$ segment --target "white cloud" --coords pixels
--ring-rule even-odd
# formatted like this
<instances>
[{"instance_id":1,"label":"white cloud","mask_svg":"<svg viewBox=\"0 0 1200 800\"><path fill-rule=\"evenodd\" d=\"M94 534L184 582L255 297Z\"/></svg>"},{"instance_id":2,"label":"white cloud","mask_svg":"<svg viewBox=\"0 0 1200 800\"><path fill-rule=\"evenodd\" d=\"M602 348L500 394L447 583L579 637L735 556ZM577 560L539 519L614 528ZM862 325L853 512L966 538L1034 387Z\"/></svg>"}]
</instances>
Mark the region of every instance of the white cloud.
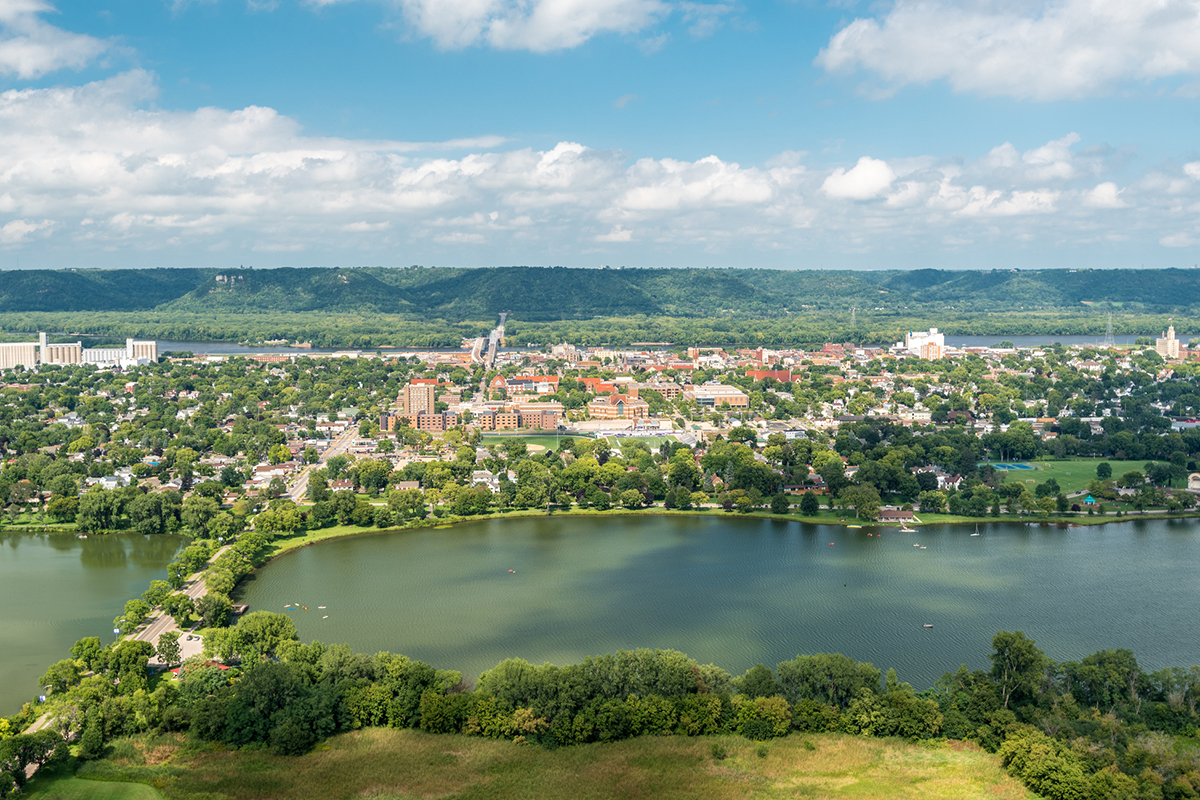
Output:
<instances>
[{"instance_id":1,"label":"white cloud","mask_svg":"<svg viewBox=\"0 0 1200 800\"><path fill-rule=\"evenodd\" d=\"M697 38L702 38L712 35L721 25L724 17L735 10L735 5L724 3L706 3L683 2L678 5L682 12L684 22L688 27L688 33Z\"/></svg>"},{"instance_id":2,"label":"white cloud","mask_svg":"<svg viewBox=\"0 0 1200 800\"><path fill-rule=\"evenodd\" d=\"M1114 182L1109 181L1101 183L1085 194L1084 199L1084 205L1094 208L1103 208L1112 209L1129 207L1127 203L1120 198L1121 191Z\"/></svg>"},{"instance_id":3,"label":"white cloud","mask_svg":"<svg viewBox=\"0 0 1200 800\"><path fill-rule=\"evenodd\" d=\"M1189 234L1180 232L1162 237L1159 241L1164 247L1179 248L1191 247L1198 241Z\"/></svg>"},{"instance_id":4,"label":"white cloud","mask_svg":"<svg viewBox=\"0 0 1200 800\"><path fill-rule=\"evenodd\" d=\"M835 34L815 62L832 73L849 73L861 68L879 76L887 89L907 84L946 80L955 91L1040 100L1089 96L1110 91L1120 83L1200 74L1200 0L967 0L897 0L881 17L857 18Z\"/></svg>"},{"instance_id":5,"label":"white cloud","mask_svg":"<svg viewBox=\"0 0 1200 800\"><path fill-rule=\"evenodd\" d=\"M497 48L549 52L576 47L594 36L605 33L637 33L651 26L669 13L671 7L659 0L397 0L405 18L420 34L432 38L439 47L450 49L486 44Z\"/></svg>"},{"instance_id":6,"label":"white cloud","mask_svg":"<svg viewBox=\"0 0 1200 800\"><path fill-rule=\"evenodd\" d=\"M892 184L896 176L893 170L885 161L863 156L852 169L837 168L826 179L822 185L822 190L831 197L842 199L865 200L876 198L885 193Z\"/></svg>"},{"instance_id":7,"label":"white cloud","mask_svg":"<svg viewBox=\"0 0 1200 800\"><path fill-rule=\"evenodd\" d=\"M45 233L55 224L48 219L37 222L32 222L22 219L18 219L7 223L0 230L0 244L12 245L21 243L40 233Z\"/></svg>"},{"instance_id":8,"label":"white cloud","mask_svg":"<svg viewBox=\"0 0 1200 800\"><path fill-rule=\"evenodd\" d=\"M24 79L31 79L65 68L80 70L109 49L108 43L90 36L68 32L47 23L39 15L55 11L53 7L42 0L0 0L0 75L9 75Z\"/></svg>"},{"instance_id":9,"label":"white cloud","mask_svg":"<svg viewBox=\"0 0 1200 800\"><path fill-rule=\"evenodd\" d=\"M1191 162L1184 165L1184 173L1193 179L1200 180L1200 161L1195 162Z\"/></svg>"},{"instance_id":10,"label":"white cloud","mask_svg":"<svg viewBox=\"0 0 1200 800\"><path fill-rule=\"evenodd\" d=\"M632 231L623 229L621 225L615 225L609 233L595 236L594 239L598 242L630 242L632 239Z\"/></svg>"},{"instance_id":11,"label":"white cloud","mask_svg":"<svg viewBox=\"0 0 1200 800\"><path fill-rule=\"evenodd\" d=\"M691 254L713 262L780 263L797 252L875 253L973 247L990 255L999 244L1052 247L1122 235L1145 245L1186 246L1200 210L1200 169L1192 166L1159 169L1118 185L1114 178L1128 167L1119 158L1075 153L1079 137L1067 136L1024 151L1003 143L975 161L924 154L885 161L866 156L839 164L813 165L811 153L785 151L761 165L744 165L713 155L701 159L639 158L566 140L549 147L503 147L498 137L424 143L308 137L294 120L264 107L173 112L152 109L157 87L149 73L133 72L88 85L0 92L0 246L47 258L103 262L107 253L146 253L146 265L212 251L275 254L280 264L300 253L371 253L375 264L409 251L431 254L442 263L492 261L500 251L526 260L553 253L564 264L602 244L618 244L651 263L685 263Z\"/></svg>"}]
</instances>

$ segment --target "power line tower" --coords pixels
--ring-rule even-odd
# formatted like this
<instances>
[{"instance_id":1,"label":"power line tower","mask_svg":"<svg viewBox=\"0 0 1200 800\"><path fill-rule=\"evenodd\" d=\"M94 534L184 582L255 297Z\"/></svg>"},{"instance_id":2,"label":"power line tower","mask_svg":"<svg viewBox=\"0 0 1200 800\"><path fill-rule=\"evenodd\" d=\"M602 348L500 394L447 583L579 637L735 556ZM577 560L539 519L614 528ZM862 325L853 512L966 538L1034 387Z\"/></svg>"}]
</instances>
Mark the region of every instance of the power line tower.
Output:
<instances>
[{"instance_id":1,"label":"power line tower","mask_svg":"<svg viewBox=\"0 0 1200 800\"><path fill-rule=\"evenodd\" d=\"M851 325L852 329L856 327L856 308L852 306L851 311Z\"/></svg>"},{"instance_id":2,"label":"power line tower","mask_svg":"<svg viewBox=\"0 0 1200 800\"><path fill-rule=\"evenodd\" d=\"M1106 333L1102 345L1102 347L1106 349L1111 349L1115 348L1115 341L1113 329L1113 317L1111 311L1108 316Z\"/></svg>"}]
</instances>

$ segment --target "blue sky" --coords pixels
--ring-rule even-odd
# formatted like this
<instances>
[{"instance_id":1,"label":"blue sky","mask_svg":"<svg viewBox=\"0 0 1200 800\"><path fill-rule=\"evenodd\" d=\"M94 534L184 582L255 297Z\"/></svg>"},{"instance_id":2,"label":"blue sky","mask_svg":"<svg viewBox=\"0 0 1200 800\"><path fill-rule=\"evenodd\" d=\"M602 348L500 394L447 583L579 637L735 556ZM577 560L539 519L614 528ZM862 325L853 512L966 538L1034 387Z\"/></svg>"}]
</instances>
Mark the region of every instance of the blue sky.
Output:
<instances>
[{"instance_id":1,"label":"blue sky","mask_svg":"<svg viewBox=\"0 0 1200 800\"><path fill-rule=\"evenodd\" d=\"M616 0L0 0L0 267L212 265L526 264L828 268L942 268L1189 266L1200 260L1200 0L933 0L872 3L771 0L750 3Z\"/></svg>"}]
</instances>

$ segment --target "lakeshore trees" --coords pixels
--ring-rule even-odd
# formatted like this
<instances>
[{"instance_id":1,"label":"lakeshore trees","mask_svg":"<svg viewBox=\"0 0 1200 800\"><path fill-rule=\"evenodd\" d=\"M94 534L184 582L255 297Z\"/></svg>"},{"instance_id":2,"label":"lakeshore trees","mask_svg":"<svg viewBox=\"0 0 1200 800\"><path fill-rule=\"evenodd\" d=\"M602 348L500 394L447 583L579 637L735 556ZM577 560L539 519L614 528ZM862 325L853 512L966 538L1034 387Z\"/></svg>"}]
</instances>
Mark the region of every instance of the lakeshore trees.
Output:
<instances>
[{"instance_id":1,"label":"lakeshore trees","mask_svg":"<svg viewBox=\"0 0 1200 800\"><path fill-rule=\"evenodd\" d=\"M440 670L396 653L360 654L343 645L301 644L288 617L258 611L230 629L206 632L206 647L233 666L223 670L198 658L183 664L180 682L148 691L144 673L153 648L141 641L101 648L95 640L82 640L71 653L81 660L56 663L44 680L56 688L51 712L60 722L37 739L0 739L0 772L7 772L5 789L18 783L13 767L47 760L66 735L81 735L81 758L99 757L107 740L143 732L188 731L193 738L235 746L269 747L281 754L300 754L328 735L363 726L413 728L555 746L619 740L633 736L739 734L758 741L797 732L837 732L918 740L942 736L973 741L999 756L1008 770L1046 798L1139 797L1185 800L1193 796L1200 774L1190 750L1175 747L1171 736L1190 736L1199 722L1200 668L1173 668L1147 675L1128 650L1102 650L1079 661L1055 663L1020 632L1000 632L993 638L992 669L947 671L934 687L918 693L895 674L838 654L799 655L772 668L759 664L739 676L674 651L642 649L616 652L561 666L507 659L481 675L473 689L458 672ZM80 679L84 656L97 674Z\"/></svg>"}]
</instances>

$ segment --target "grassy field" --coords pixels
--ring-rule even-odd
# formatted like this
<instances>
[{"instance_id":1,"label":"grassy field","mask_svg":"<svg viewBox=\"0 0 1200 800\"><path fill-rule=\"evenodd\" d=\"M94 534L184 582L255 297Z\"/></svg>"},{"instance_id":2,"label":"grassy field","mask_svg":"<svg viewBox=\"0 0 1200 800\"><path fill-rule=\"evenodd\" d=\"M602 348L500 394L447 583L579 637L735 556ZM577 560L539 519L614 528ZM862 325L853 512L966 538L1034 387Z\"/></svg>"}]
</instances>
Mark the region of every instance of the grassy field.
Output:
<instances>
[{"instance_id":1,"label":"grassy field","mask_svg":"<svg viewBox=\"0 0 1200 800\"><path fill-rule=\"evenodd\" d=\"M217 748L199 752L178 752L170 761L189 772L160 781L162 794L170 800L252 800L259 798L298 800L449 798L570 798L574 800L708 798L920 798L924 800L1027 800L1035 797L1001 770L997 758L963 742L920 744L828 734L789 737L760 745L739 737L648 737L616 743L549 750L499 741L384 729L370 729L335 737L304 758L277 757L265 751L229 751ZM725 758L714 757L714 745L725 750Z\"/></svg>"},{"instance_id":2,"label":"grassy field","mask_svg":"<svg viewBox=\"0 0 1200 800\"><path fill-rule=\"evenodd\" d=\"M482 443L485 447L494 444L498 444L500 440L507 438L518 438L522 440L528 445L536 445L551 449L556 449L562 440L568 438L574 439L587 438L576 435L556 435L552 433L526 434L511 432L483 434Z\"/></svg>"},{"instance_id":3,"label":"grassy field","mask_svg":"<svg viewBox=\"0 0 1200 800\"><path fill-rule=\"evenodd\" d=\"M1030 464L1035 470L1010 470L1006 472L1006 482L1022 482L1031 488L1038 483L1054 478L1063 490L1068 493L1083 490L1089 481L1096 478L1096 466L1105 460L1111 465L1114 479L1127 472L1143 470L1146 461L1123 461L1096 458L1058 461L1012 462L1007 463Z\"/></svg>"},{"instance_id":4,"label":"grassy field","mask_svg":"<svg viewBox=\"0 0 1200 800\"><path fill-rule=\"evenodd\" d=\"M142 783L74 778L71 765L63 764L44 768L26 788L22 797L38 800L163 800L163 795L153 787Z\"/></svg>"}]
</instances>

